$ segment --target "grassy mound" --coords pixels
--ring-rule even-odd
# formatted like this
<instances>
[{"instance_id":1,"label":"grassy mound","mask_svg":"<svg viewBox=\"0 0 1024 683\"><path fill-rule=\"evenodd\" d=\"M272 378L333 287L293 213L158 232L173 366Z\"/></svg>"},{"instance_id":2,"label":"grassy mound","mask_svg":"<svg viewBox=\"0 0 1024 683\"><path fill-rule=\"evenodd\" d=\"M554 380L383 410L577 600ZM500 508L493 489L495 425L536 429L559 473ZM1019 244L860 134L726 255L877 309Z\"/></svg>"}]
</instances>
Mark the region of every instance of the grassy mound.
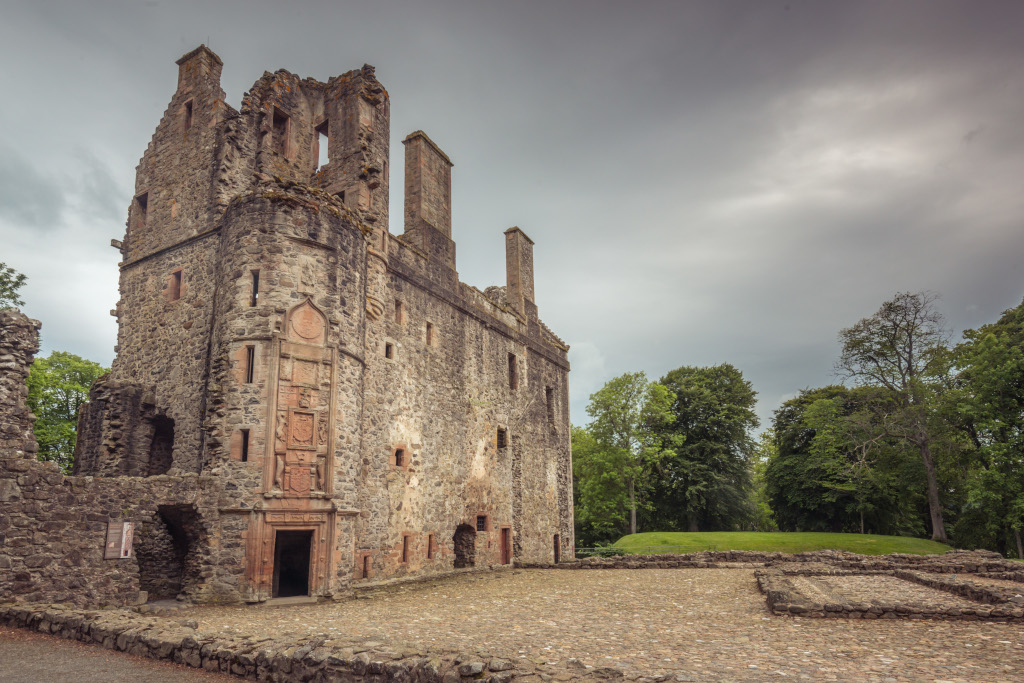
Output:
<instances>
[{"instance_id":1,"label":"grassy mound","mask_svg":"<svg viewBox=\"0 0 1024 683\"><path fill-rule=\"evenodd\" d=\"M728 550L772 551L792 553L828 549L843 550L866 555L880 555L892 553L937 554L951 550L949 546L933 541L918 538L865 534L803 532L650 532L624 536L612 546L636 553L681 552L693 552L701 549ZM672 546L685 546L675 550Z\"/></svg>"}]
</instances>

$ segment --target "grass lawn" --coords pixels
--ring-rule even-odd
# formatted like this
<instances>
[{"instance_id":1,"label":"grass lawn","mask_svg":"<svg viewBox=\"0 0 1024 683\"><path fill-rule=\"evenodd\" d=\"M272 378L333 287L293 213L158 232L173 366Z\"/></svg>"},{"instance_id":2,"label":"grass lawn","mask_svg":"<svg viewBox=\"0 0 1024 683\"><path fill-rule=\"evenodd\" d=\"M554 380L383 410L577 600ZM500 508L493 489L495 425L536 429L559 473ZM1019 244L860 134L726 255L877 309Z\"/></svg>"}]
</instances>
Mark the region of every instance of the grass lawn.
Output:
<instances>
[{"instance_id":1,"label":"grass lawn","mask_svg":"<svg viewBox=\"0 0 1024 683\"><path fill-rule=\"evenodd\" d=\"M949 546L929 540L907 537L864 534L802 532L651 532L624 536L616 542L615 546L645 553L674 552L670 549L658 550L662 546L712 546L717 550L778 551L792 553L828 549L844 550L860 554L877 555L893 553L938 554L951 550Z\"/></svg>"}]
</instances>

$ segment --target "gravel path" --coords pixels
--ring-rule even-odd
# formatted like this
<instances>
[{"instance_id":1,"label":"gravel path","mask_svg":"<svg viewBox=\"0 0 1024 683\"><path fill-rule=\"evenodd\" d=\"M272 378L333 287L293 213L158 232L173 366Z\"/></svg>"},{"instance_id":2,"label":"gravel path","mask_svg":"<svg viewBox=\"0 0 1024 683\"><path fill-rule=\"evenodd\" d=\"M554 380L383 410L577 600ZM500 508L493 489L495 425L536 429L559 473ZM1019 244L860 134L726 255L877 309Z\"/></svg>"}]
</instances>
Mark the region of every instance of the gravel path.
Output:
<instances>
[{"instance_id":1,"label":"gravel path","mask_svg":"<svg viewBox=\"0 0 1024 683\"><path fill-rule=\"evenodd\" d=\"M114 681L130 683L237 683L237 678L104 649L100 646L67 640L22 629L0 626L0 683L109 683Z\"/></svg>"},{"instance_id":2,"label":"gravel path","mask_svg":"<svg viewBox=\"0 0 1024 683\"><path fill-rule=\"evenodd\" d=\"M1024 657L1024 625L971 622L805 619L770 616L750 569L651 569L643 570L523 570L466 575L334 604L287 608L245 607L194 608L187 615L198 620L200 630L264 634L325 634L357 644L369 641L400 652L453 652L564 663L573 656L589 666L617 666L629 676L671 674L675 680L1019 681Z\"/></svg>"}]
</instances>

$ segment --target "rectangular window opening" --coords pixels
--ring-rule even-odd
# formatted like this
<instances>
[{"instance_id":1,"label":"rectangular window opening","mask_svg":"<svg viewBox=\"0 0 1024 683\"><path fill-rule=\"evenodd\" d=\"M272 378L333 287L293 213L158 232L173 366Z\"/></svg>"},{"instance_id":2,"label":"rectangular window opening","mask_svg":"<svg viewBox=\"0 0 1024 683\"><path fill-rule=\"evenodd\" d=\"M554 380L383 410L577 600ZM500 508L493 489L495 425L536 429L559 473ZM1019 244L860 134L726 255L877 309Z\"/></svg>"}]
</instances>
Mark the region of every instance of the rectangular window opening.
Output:
<instances>
[{"instance_id":1,"label":"rectangular window opening","mask_svg":"<svg viewBox=\"0 0 1024 683\"><path fill-rule=\"evenodd\" d=\"M183 126L186 131L192 127L193 119L193 100L189 99L184 105L184 113Z\"/></svg>"},{"instance_id":2,"label":"rectangular window opening","mask_svg":"<svg viewBox=\"0 0 1024 683\"><path fill-rule=\"evenodd\" d=\"M182 270L178 270L172 272L169 287L168 297L172 301L180 299L182 282Z\"/></svg>"},{"instance_id":3,"label":"rectangular window opening","mask_svg":"<svg viewBox=\"0 0 1024 683\"><path fill-rule=\"evenodd\" d=\"M245 383L249 384L253 383L254 379L255 355L255 348L252 344L246 347Z\"/></svg>"},{"instance_id":4,"label":"rectangular window opening","mask_svg":"<svg viewBox=\"0 0 1024 683\"><path fill-rule=\"evenodd\" d=\"M408 563L409 553L409 543L410 537L406 535L403 536L401 563Z\"/></svg>"},{"instance_id":5,"label":"rectangular window opening","mask_svg":"<svg viewBox=\"0 0 1024 683\"><path fill-rule=\"evenodd\" d=\"M518 376L517 359L515 354L509 352L508 357L508 376L509 388L513 390L518 389Z\"/></svg>"},{"instance_id":6,"label":"rectangular window opening","mask_svg":"<svg viewBox=\"0 0 1024 683\"><path fill-rule=\"evenodd\" d=\"M487 529L487 515L478 515L476 518L476 530L479 532L485 532Z\"/></svg>"},{"instance_id":7,"label":"rectangular window opening","mask_svg":"<svg viewBox=\"0 0 1024 683\"><path fill-rule=\"evenodd\" d=\"M249 440L250 429L240 429L241 437L241 456L240 458L242 462L248 462Z\"/></svg>"},{"instance_id":8,"label":"rectangular window opening","mask_svg":"<svg viewBox=\"0 0 1024 683\"><path fill-rule=\"evenodd\" d=\"M497 427L497 449L503 449L507 447L507 430L502 427Z\"/></svg>"},{"instance_id":9,"label":"rectangular window opening","mask_svg":"<svg viewBox=\"0 0 1024 683\"><path fill-rule=\"evenodd\" d=\"M428 534L427 550L426 559L433 559L435 550L435 537L433 533Z\"/></svg>"},{"instance_id":10,"label":"rectangular window opening","mask_svg":"<svg viewBox=\"0 0 1024 683\"><path fill-rule=\"evenodd\" d=\"M553 387L547 386L545 389L547 416L549 423L554 424L555 419L554 402L554 392Z\"/></svg>"},{"instance_id":11,"label":"rectangular window opening","mask_svg":"<svg viewBox=\"0 0 1024 683\"><path fill-rule=\"evenodd\" d=\"M290 117L275 106L272 119L272 129L274 149L280 154L287 156L289 149Z\"/></svg>"},{"instance_id":12,"label":"rectangular window opening","mask_svg":"<svg viewBox=\"0 0 1024 683\"><path fill-rule=\"evenodd\" d=\"M143 193L135 197L137 222L139 226L145 226L147 217L148 203L148 193Z\"/></svg>"},{"instance_id":13,"label":"rectangular window opening","mask_svg":"<svg viewBox=\"0 0 1024 683\"><path fill-rule=\"evenodd\" d=\"M345 191L340 191L336 193L334 195L343 205L345 202Z\"/></svg>"},{"instance_id":14,"label":"rectangular window opening","mask_svg":"<svg viewBox=\"0 0 1024 683\"><path fill-rule=\"evenodd\" d=\"M391 342L386 342L385 345L385 355L384 353L386 359L394 359L394 346Z\"/></svg>"},{"instance_id":15,"label":"rectangular window opening","mask_svg":"<svg viewBox=\"0 0 1024 683\"><path fill-rule=\"evenodd\" d=\"M258 303L259 290L260 270L251 270L251 294L249 303L250 307L255 307Z\"/></svg>"},{"instance_id":16,"label":"rectangular window opening","mask_svg":"<svg viewBox=\"0 0 1024 683\"><path fill-rule=\"evenodd\" d=\"M401 467L405 465L405 452L403 448L399 448L395 450L394 459L394 463L396 467Z\"/></svg>"},{"instance_id":17,"label":"rectangular window opening","mask_svg":"<svg viewBox=\"0 0 1024 683\"><path fill-rule=\"evenodd\" d=\"M426 345L431 347L434 343L434 332L432 323L428 322L426 324Z\"/></svg>"},{"instance_id":18,"label":"rectangular window opening","mask_svg":"<svg viewBox=\"0 0 1024 683\"><path fill-rule=\"evenodd\" d=\"M398 324L404 324L405 320L405 313L403 301L397 300L395 302L395 322Z\"/></svg>"},{"instance_id":19,"label":"rectangular window opening","mask_svg":"<svg viewBox=\"0 0 1024 683\"><path fill-rule=\"evenodd\" d=\"M364 555L362 565L362 578L365 579L369 578L370 576L371 559L369 555Z\"/></svg>"},{"instance_id":20,"label":"rectangular window opening","mask_svg":"<svg viewBox=\"0 0 1024 683\"><path fill-rule=\"evenodd\" d=\"M317 135L317 169L320 169L329 163L329 137L328 132L330 123L326 120L315 128Z\"/></svg>"}]
</instances>

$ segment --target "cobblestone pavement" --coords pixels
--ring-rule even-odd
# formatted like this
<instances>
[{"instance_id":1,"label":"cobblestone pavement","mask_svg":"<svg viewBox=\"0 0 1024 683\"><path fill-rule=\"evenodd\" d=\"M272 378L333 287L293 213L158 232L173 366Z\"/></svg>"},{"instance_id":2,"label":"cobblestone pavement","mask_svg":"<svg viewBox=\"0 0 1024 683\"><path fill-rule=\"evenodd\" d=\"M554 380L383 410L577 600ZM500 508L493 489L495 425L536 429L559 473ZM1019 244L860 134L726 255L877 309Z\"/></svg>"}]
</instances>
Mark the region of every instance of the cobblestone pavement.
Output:
<instances>
[{"instance_id":1,"label":"cobblestone pavement","mask_svg":"<svg viewBox=\"0 0 1024 683\"><path fill-rule=\"evenodd\" d=\"M896 577L876 575L791 577L792 584L799 592L820 604L833 603L849 603L892 604L898 602L932 611L951 607L972 608L983 604L958 595L913 583Z\"/></svg>"},{"instance_id":2,"label":"cobblestone pavement","mask_svg":"<svg viewBox=\"0 0 1024 683\"><path fill-rule=\"evenodd\" d=\"M806 619L770 616L750 569L646 569L642 570L521 570L465 575L332 604L288 608L246 607L193 608L188 615L198 620L200 629L271 635L325 633L357 643L369 640L401 651L476 654L566 665L569 658L579 658L586 666L623 668L628 678L668 674L672 680L722 680L763 681L793 680L900 681L1020 681L1020 664L1024 657L1024 625L972 622Z\"/></svg>"}]
</instances>

